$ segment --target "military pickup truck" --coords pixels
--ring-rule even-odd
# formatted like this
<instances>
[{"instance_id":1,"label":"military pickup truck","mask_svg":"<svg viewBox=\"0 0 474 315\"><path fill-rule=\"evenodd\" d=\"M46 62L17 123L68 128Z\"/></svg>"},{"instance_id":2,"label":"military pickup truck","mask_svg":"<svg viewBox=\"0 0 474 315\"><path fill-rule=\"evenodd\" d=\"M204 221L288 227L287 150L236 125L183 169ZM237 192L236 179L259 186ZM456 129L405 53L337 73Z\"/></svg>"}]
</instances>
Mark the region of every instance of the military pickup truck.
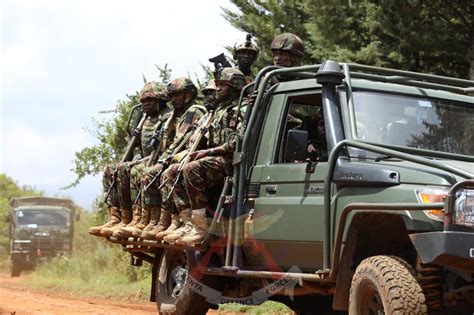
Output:
<instances>
[{"instance_id":1,"label":"military pickup truck","mask_svg":"<svg viewBox=\"0 0 474 315\"><path fill-rule=\"evenodd\" d=\"M132 255L132 264L140 266L144 260L152 265L152 299L162 314L204 314L208 309L223 303L259 304L268 299L283 302L299 314L328 314L347 311L351 314L472 314L474 304L474 81L354 64L327 61L322 64L289 68L267 67L258 74L254 83L243 90L242 97L253 93L243 124L244 128L233 159L234 169L233 177L227 179L221 194L217 196L209 235L201 246L183 248L148 240L108 238L112 242L120 244ZM316 122L318 115L324 119L325 139L316 139ZM326 154L310 155L315 147Z\"/></svg>"},{"instance_id":2,"label":"military pickup truck","mask_svg":"<svg viewBox=\"0 0 474 315\"><path fill-rule=\"evenodd\" d=\"M12 198L10 202L11 209L7 219L9 223L10 252L11 258L11 277L18 277L23 270L33 269L39 262L50 259L60 254L72 251L73 242L74 220L79 218L79 212L75 213L75 208L73 202L68 199L64 199L44 197L20 197L18 198Z\"/></svg>"}]
</instances>

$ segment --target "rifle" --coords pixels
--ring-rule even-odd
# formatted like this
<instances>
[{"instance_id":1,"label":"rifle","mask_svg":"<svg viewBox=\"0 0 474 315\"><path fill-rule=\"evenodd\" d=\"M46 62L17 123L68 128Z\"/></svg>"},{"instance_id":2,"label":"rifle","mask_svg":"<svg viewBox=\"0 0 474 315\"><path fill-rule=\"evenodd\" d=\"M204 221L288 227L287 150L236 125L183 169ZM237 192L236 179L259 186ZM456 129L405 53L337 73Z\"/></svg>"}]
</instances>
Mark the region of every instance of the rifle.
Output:
<instances>
[{"instance_id":1,"label":"rifle","mask_svg":"<svg viewBox=\"0 0 474 315\"><path fill-rule=\"evenodd\" d=\"M208 112L206 119L202 125L201 123L195 133L196 136L192 145L188 153L185 157L180 163L174 183L166 199L168 200L170 197L182 175L183 170L185 165L191 160L191 156L197 149L205 133L207 132L215 112L213 108Z\"/></svg>"},{"instance_id":2,"label":"rifle","mask_svg":"<svg viewBox=\"0 0 474 315\"><path fill-rule=\"evenodd\" d=\"M149 184L144 188L146 192L161 175L171 162L172 158L178 153L181 151L184 146L189 140L193 134L191 130L187 130L184 137L183 137L170 155L167 159L163 161L163 167L161 171L153 177ZM197 123L196 125L201 125L204 121L205 116L203 116ZM162 190L160 189L165 185L167 181L164 181L158 188L158 190Z\"/></svg>"},{"instance_id":3,"label":"rifle","mask_svg":"<svg viewBox=\"0 0 474 315\"><path fill-rule=\"evenodd\" d=\"M168 137L169 127L173 119L173 115L170 116L163 126L159 129L156 127L150 141L150 144L153 149L147 161L146 166L149 167L153 165L164 147L165 148ZM134 206L137 203L141 196L142 190L140 189L133 203ZM147 190L150 185L149 183L144 190ZM152 179L156 181L156 176ZM161 172L158 173L161 174Z\"/></svg>"},{"instance_id":4,"label":"rifle","mask_svg":"<svg viewBox=\"0 0 474 315\"><path fill-rule=\"evenodd\" d=\"M235 67L235 66L232 60L224 55L224 53L222 53L214 57L210 58L208 60L214 64L215 71L213 72L215 77L213 78L218 79L223 68L230 67Z\"/></svg>"},{"instance_id":5,"label":"rifle","mask_svg":"<svg viewBox=\"0 0 474 315\"><path fill-rule=\"evenodd\" d=\"M105 196L105 201L107 204L107 200L113 188L116 184L116 175L120 164L125 162L131 160L133 156L133 150L137 144L141 134L141 130L145 121L147 117L146 113L143 113L143 111L140 111L137 118L138 123L135 124L135 128L131 133L131 137L128 143L124 153L119 163L113 173L113 180ZM130 123L130 116L129 121Z\"/></svg>"}]
</instances>

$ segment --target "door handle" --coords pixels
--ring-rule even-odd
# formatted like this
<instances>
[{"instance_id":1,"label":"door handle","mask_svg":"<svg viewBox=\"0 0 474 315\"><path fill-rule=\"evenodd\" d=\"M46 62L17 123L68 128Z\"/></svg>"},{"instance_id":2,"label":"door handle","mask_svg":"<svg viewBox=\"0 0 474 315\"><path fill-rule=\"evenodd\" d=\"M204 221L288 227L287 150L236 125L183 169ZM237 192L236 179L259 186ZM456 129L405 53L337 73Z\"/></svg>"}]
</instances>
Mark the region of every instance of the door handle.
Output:
<instances>
[{"instance_id":1,"label":"door handle","mask_svg":"<svg viewBox=\"0 0 474 315\"><path fill-rule=\"evenodd\" d=\"M266 185L265 191L270 194L275 194L277 191L277 185L268 185L267 187Z\"/></svg>"}]
</instances>

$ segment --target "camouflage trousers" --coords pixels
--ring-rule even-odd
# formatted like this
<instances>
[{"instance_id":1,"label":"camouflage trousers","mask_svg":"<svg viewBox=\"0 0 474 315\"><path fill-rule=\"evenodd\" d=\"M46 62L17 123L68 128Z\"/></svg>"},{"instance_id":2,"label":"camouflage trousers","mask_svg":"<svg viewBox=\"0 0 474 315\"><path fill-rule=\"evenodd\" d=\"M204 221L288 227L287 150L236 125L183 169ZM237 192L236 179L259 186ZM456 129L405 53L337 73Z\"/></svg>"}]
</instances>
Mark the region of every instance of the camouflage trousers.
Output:
<instances>
[{"instance_id":1,"label":"camouflage trousers","mask_svg":"<svg viewBox=\"0 0 474 315\"><path fill-rule=\"evenodd\" d=\"M187 195L182 177L178 180L170 197L169 200L167 198L176 180L176 176L178 175L179 163L174 163L169 166L162 174L160 180L161 183L165 183L161 190L161 205L162 211L170 211L174 212L176 211L180 212L183 210L190 208L189 200ZM171 206L174 205L174 208Z\"/></svg>"},{"instance_id":2,"label":"camouflage trousers","mask_svg":"<svg viewBox=\"0 0 474 315\"><path fill-rule=\"evenodd\" d=\"M136 197L140 188L140 177L141 171L144 167L146 165L142 162L132 161L134 162L129 162L119 163L118 165L116 177L116 191L117 199L121 208L128 209L132 209L132 204Z\"/></svg>"},{"instance_id":3,"label":"camouflage trousers","mask_svg":"<svg viewBox=\"0 0 474 315\"><path fill-rule=\"evenodd\" d=\"M119 197L118 194L117 185L111 188L112 183L114 178L113 172L114 172L116 168L116 164L105 165L103 172L102 183L103 184L104 198L106 195L110 188L111 189L110 193L108 197L105 201L110 207L120 207Z\"/></svg>"},{"instance_id":4,"label":"camouflage trousers","mask_svg":"<svg viewBox=\"0 0 474 315\"><path fill-rule=\"evenodd\" d=\"M160 173L163 167L163 164L156 164L152 166L141 168L140 181L140 187L142 194L142 207L159 207L161 204L161 194L158 188L160 185L160 178L156 179L154 183L150 186L148 190L145 190L145 188L156 175Z\"/></svg>"},{"instance_id":5,"label":"camouflage trousers","mask_svg":"<svg viewBox=\"0 0 474 315\"><path fill-rule=\"evenodd\" d=\"M225 177L232 174L232 160L231 156L208 156L196 161L192 161L185 166L183 170L183 176L185 188L191 209L199 209L208 207L208 199L206 196L205 192L207 188L222 185Z\"/></svg>"}]
</instances>

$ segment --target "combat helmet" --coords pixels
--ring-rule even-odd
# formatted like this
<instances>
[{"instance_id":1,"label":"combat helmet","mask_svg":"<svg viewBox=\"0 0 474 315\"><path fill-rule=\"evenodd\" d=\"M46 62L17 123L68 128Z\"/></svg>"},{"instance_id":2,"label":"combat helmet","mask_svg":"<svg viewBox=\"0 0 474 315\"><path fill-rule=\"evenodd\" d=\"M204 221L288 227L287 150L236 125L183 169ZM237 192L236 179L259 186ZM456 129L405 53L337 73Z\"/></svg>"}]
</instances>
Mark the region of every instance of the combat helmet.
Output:
<instances>
[{"instance_id":1,"label":"combat helmet","mask_svg":"<svg viewBox=\"0 0 474 315\"><path fill-rule=\"evenodd\" d=\"M215 80L211 79L206 84L201 90L202 94L206 96L212 94L216 89Z\"/></svg>"},{"instance_id":2,"label":"combat helmet","mask_svg":"<svg viewBox=\"0 0 474 315\"><path fill-rule=\"evenodd\" d=\"M238 90L242 90L242 89L246 84L246 80L245 75L239 70L240 69L227 67L222 69L217 80L215 81L223 81L228 85Z\"/></svg>"},{"instance_id":3,"label":"combat helmet","mask_svg":"<svg viewBox=\"0 0 474 315\"><path fill-rule=\"evenodd\" d=\"M155 99L159 100L168 101L169 99L165 85L159 83L155 81L150 81L152 82L147 82L139 94L139 98L140 102L142 102L146 99Z\"/></svg>"},{"instance_id":4,"label":"combat helmet","mask_svg":"<svg viewBox=\"0 0 474 315\"><path fill-rule=\"evenodd\" d=\"M300 57L304 57L304 46L302 41L297 35L290 33L284 33L279 35L274 38L271 44L271 51L277 50L281 50L286 51L290 54Z\"/></svg>"},{"instance_id":5,"label":"combat helmet","mask_svg":"<svg viewBox=\"0 0 474 315\"><path fill-rule=\"evenodd\" d=\"M182 91L186 91L191 92L192 97L195 98L197 95L197 89L193 82L188 78L182 77L183 78L179 78L175 79L168 84L167 89L168 96L172 94L177 93Z\"/></svg>"},{"instance_id":6,"label":"combat helmet","mask_svg":"<svg viewBox=\"0 0 474 315\"><path fill-rule=\"evenodd\" d=\"M252 41L252 36L251 34L247 34L246 39L245 41L240 43L236 43L232 49L233 57L236 61L237 57L237 53L240 51L246 50L254 52L256 56L257 55L259 54L259 49L255 42Z\"/></svg>"}]
</instances>

